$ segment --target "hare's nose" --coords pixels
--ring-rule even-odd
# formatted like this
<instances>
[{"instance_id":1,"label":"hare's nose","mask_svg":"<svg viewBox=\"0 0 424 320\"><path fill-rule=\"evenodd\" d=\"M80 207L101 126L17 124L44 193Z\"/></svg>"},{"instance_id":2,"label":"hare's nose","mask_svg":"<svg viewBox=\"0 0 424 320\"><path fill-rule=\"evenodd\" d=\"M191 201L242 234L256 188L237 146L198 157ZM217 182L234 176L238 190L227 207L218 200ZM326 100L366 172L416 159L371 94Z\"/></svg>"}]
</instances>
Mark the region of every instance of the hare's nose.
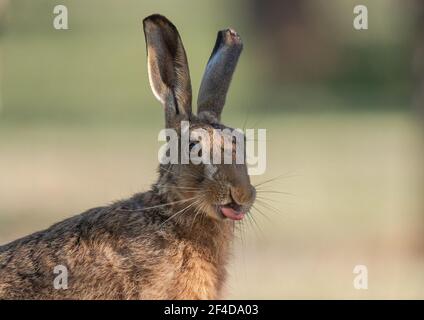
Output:
<instances>
[{"instance_id":1,"label":"hare's nose","mask_svg":"<svg viewBox=\"0 0 424 320\"><path fill-rule=\"evenodd\" d=\"M234 202L238 204L239 205L243 205L251 203L254 201L256 195L256 191L254 187L250 185L249 186L235 187L231 187L230 190L230 195Z\"/></svg>"}]
</instances>

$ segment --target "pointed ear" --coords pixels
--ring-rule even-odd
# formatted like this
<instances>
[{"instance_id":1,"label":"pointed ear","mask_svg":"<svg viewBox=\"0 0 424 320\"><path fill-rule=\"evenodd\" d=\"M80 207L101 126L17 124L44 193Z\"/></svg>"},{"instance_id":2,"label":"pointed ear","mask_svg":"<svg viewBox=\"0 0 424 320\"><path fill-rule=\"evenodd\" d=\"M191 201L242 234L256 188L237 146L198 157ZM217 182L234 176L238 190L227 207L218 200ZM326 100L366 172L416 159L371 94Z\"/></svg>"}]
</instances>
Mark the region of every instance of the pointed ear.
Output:
<instances>
[{"instance_id":1,"label":"pointed ear","mask_svg":"<svg viewBox=\"0 0 424 320\"><path fill-rule=\"evenodd\" d=\"M172 126L173 120L180 114L189 116L191 113L191 103L192 97L191 84L187 59L185 51L179 34L175 26L166 18L160 15L155 14L148 17L143 20L143 24L146 43L149 79L152 90L156 98L164 105L166 122L167 127Z\"/></svg>"},{"instance_id":2,"label":"pointed ear","mask_svg":"<svg viewBox=\"0 0 424 320\"><path fill-rule=\"evenodd\" d=\"M218 31L217 39L214 48L207 64L206 69L201 84L198 99L198 114L204 113L220 121L221 113L225 103L227 92L241 52L243 47L241 39L237 33L231 29Z\"/></svg>"}]
</instances>

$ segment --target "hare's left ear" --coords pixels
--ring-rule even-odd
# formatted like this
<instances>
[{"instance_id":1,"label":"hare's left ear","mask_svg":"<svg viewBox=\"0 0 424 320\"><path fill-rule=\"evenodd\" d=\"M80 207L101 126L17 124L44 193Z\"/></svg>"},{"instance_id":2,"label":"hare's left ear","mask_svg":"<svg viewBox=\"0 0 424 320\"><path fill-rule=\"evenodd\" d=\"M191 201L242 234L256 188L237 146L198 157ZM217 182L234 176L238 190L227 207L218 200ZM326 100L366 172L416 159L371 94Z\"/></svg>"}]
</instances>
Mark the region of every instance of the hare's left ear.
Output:
<instances>
[{"instance_id":1,"label":"hare's left ear","mask_svg":"<svg viewBox=\"0 0 424 320\"><path fill-rule=\"evenodd\" d=\"M201 84L198 99L198 113L199 117L203 113L210 117L214 118L216 121L220 121L221 112L224 106L228 89L240 55L243 47L242 42L238 34L232 29L218 31L216 42L208 62L206 68Z\"/></svg>"},{"instance_id":2,"label":"hare's left ear","mask_svg":"<svg viewBox=\"0 0 424 320\"><path fill-rule=\"evenodd\" d=\"M167 127L171 127L176 116L180 114L189 116L191 113L191 103L192 97L191 84L187 59L185 51L179 34L175 26L166 18L160 15L155 14L148 17L143 20L143 24L147 50L148 69L150 85L155 96L165 107L165 117Z\"/></svg>"}]
</instances>

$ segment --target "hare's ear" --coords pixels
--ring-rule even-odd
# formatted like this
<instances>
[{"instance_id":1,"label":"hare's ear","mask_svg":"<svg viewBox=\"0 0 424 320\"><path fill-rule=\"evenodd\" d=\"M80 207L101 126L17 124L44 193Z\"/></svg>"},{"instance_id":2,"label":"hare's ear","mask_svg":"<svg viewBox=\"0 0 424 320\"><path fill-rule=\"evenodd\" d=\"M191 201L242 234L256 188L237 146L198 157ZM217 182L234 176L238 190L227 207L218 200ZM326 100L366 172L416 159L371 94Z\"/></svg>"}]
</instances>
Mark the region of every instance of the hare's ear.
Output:
<instances>
[{"instance_id":1,"label":"hare's ear","mask_svg":"<svg viewBox=\"0 0 424 320\"><path fill-rule=\"evenodd\" d=\"M172 126L174 118L180 114L189 116L191 113L191 105L192 95L190 78L188 64L186 54L179 34L175 26L166 18L160 15L155 14L148 17L143 20L143 24L147 50L148 69L150 85L155 96L165 107L165 115L167 128Z\"/></svg>"},{"instance_id":2,"label":"hare's ear","mask_svg":"<svg viewBox=\"0 0 424 320\"><path fill-rule=\"evenodd\" d=\"M203 113L208 113L218 121L220 120L220 116L225 102L227 92L241 52L243 47L241 39L237 33L231 29L218 31L216 42L214 48L207 64L206 69L201 84L198 99L198 114Z\"/></svg>"}]
</instances>

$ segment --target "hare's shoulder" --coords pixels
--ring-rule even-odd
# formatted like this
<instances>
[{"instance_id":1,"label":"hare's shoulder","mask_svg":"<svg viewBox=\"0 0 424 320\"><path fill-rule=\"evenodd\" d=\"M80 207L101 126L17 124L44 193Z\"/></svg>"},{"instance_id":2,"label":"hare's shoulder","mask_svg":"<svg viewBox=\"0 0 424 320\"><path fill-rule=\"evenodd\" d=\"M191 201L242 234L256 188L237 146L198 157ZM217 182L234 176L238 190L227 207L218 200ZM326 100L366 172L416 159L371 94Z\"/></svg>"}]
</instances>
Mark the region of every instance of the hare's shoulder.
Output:
<instances>
[{"instance_id":1,"label":"hare's shoulder","mask_svg":"<svg viewBox=\"0 0 424 320\"><path fill-rule=\"evenodd\" d=\"M160 222L164 219L161 207L161 200L150 192L136 194L130 198L118 201L108 206L93 208L86 211L78 215L58 223L47 229L47 237L51 236L54 238L64 234L73 235L78 237L80 241L101 240L107 241L110 240L115 241L119 239L128 239L141 237L144 233L153 231Z\"/></svg>"},{"instance_id":2,"label":"hare's shoulder","mask_svg":"<svg viewBox=\"0 0 424 320\"><path fill-rule=\"evenodd\" d=\"M71 245L87 244L93 242L106 241L104 242L114 241L118 238L129 238L140 237L146 230L158 224L161 219L160 211L144 210L146 207L150 207L158 201L149 192L137 194L128 199L119 201L107 206L92 208L80 214L71 217L54 224L48 228L31 234L4 245L0 246L0 267L11 253L27 247L35 248L40 246L49 251L55 251L65 249Z\"/></svg>"}]
</instances>

